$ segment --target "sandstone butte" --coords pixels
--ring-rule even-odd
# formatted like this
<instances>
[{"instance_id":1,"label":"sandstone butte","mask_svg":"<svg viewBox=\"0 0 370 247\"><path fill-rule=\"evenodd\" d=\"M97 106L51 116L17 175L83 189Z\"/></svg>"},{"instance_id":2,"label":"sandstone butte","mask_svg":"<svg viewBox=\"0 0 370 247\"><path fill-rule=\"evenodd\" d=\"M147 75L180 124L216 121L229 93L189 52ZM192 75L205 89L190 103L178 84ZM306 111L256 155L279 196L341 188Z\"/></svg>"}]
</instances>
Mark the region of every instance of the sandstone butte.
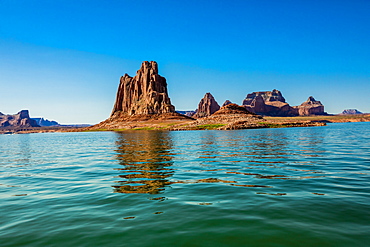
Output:
<instances>
[{"instance_id":1,"label":"sandstone butte","mask_svg":"<svg viewBox=\"0 0 370 247\"><path fill-rule=\"evenodd\" d=\"M282 95L282 93L278 90L275 89L271 91L255 92L247 95L242 104L245 108L252 112L256 113L260 115L269 116L291 117L298 116L323 115L328 115L324 110L324 106L322 105L320 101L316 101L311 95L308 100L297 106L290 106Z\"/></svg>"}]
</instances>

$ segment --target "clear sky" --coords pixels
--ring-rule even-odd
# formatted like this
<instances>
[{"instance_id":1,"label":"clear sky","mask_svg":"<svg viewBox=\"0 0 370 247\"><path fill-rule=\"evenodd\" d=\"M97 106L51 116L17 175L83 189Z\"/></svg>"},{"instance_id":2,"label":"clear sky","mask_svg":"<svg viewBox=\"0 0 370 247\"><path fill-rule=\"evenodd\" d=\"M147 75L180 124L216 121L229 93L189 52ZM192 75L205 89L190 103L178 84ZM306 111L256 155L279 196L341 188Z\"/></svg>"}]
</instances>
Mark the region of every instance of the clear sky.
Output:
<instances>
[{"instance_id":1,"label":"clear sky","mask_svg":"<svg viewBox=\"0 0 370 247\"><path fill-rule=\"evenodd\" d=\"M211 92L220 105L227 99L240 104L247 94L254 91L280 90L290 105L299 105L312 95L323 103L327 112L338 113L347 108L355 108L364 112L370 112L370 0L230 0L188 1L163 0L153 1L131 0L87 1L75 0L0 0L0 113L13 114L23 109L29 109L32 117L43 117L63 123L97 123L106 119L112 110L120 77L126 73L134 76L143 61L158 61L159 73L167 79L170 99L177 110L194 110L206 92Z\"/></svg>"}]
</instances>

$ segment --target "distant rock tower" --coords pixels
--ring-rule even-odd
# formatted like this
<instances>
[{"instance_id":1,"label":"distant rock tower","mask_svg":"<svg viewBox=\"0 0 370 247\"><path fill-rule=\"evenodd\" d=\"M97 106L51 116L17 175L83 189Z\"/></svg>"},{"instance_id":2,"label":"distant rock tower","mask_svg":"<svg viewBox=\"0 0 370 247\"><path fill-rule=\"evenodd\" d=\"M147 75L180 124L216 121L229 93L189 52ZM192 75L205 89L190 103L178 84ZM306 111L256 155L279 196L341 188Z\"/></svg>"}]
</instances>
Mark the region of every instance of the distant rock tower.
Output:
<instances>
[{"instance_id":1,"label":"distant rock tower","mask_svg":"<svg viewBox=\"0 0 370 247\"><path fill-rule=\"evenodd\" d=\"M211 93L206 93L204 97L203 97L198 105L198 107L195 114L192 116L195 118L200 118L209 116L220 109L220 107L219 105L214 98Z\"/></svg>"},{"instance_id":2,"label":"distant rock tower","mask_svg":"<svg viewBox=\"0 0 370 247\"><path fill-rule=\"evenodd\" d=\"M174 113L176 108L171 103L170 99L168 96L166 79L158 74L158 67L157 62L151 61L152 62L144 61L134 77L132 77L127 74L121 77L113 110L110 116L114 116L116 113L128 115L146 115L151 114Z\"/></svg>"}]
</instances>

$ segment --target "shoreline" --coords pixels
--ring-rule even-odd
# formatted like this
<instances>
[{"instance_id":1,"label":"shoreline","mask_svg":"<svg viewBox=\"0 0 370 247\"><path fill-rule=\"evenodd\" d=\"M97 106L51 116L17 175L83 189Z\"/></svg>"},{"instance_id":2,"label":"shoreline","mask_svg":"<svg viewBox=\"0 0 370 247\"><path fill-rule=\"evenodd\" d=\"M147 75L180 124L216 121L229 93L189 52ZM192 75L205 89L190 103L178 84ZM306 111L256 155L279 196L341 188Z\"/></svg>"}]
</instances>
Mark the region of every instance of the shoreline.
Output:
<instances>
[{"instance_id":1,"label":"shoreline","mask_svg":"<svg viewBox=\"0 0 370 247\"><path fill-rule=\"evenodd\" d=\"M324 126L328 123L364 122L370 122L370 114L362 114L360 115L338 115L316 116L281 117L263 117L256 123L246 123L240 127L230 128L224 128L228 125L224 123L200 124L194 126L195 120L159 120L137 121L131 121L123 122L121 126L117 128L101 128L92 126L90 127L77 128L69 127L43 127L7 128L0 128L0 134L16 134L39 133L50 133L73 132L92 132L107 131L154 130L179 131L196 130L225 130L246 129L269 128L281 128L304 127L309 127Z\"/></svg>"}]
</instances>

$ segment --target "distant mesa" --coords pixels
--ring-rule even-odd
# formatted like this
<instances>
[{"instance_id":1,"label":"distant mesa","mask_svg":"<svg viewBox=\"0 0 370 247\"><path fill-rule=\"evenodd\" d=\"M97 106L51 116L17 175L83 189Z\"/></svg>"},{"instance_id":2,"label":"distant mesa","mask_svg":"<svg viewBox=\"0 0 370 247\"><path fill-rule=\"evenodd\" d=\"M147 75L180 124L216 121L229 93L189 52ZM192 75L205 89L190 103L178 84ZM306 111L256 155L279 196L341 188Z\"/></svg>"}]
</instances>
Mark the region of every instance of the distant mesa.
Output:
<instances>
[{"instance_id":1,"label":"distant mesa","mask_svg":"<svg viewBox=\"0 0 370 247\"><path fill-rule=\"evenodd\" d=\"M206 93L199 103L196 112L192 117L197 118L207 117L211 115L220 109L220 107L218 103L216 101L211 93Z\"/></svg>"},{"instance_id":2,"label":"distant mesa","mask_svg":"<svg viewBox=\"0 0 370 247\"><path fill-rule=\"evenodd\" d=\"M247 95L242 104L248 110L257 114L267 116L284 116L282 117L291 116L296 116L319 115L327 115L324 111L324 107L320 101L316 101L311 95L307 101L303 102L300 106L295 106L291 107L286 101L282 94L279 90L273 89L275 90L270 91L254 92Z\"/></svg>"},{"instance_id":3,"label":"distant mesa","mask_svg":"<svg viewBox=\"0 0 370 247\"><path fill-rule=\"evenodd\" d=\"M2 113L0 115L0 127L6 127L10 128L19 127L25 128L30 127L40 127L35 120L31 119L29 115L29 111L27 110L22 110L16 114L12 115L6 115Z\"/></svg>"},{"instance_id":4,"label":"distant mesa","mask_svg":"<svg viewBox=\"0 0 370 247\"><path fill-rule=\"evenodd\" d=\"M189 110L191 111L175 111L178 113L186 116L191 117L197 112L195 111Z\"/></svg>"},{"instance_id":5,"label":"distant mesa","mask_svg":"<svg viewBox=\"0 0 370 247\"><path fill-rule=\"evenodd\" d=\"M56 126L60 126L60 124L59 123L55 121L51 121L43 118L33 118L31 119L35 120L38 125L42 127Z\"/></svg>"},{"instance_id":6,"label":"distant mesa","mask_svg":"<svg viewBox=\"0 0 370 247\"><path fill-rule=\"evenodd\" d=\"M342 115L349 115L364 114L356 109L346 109L341 113L339 114Z\"/></svg>"}]
</instances>

